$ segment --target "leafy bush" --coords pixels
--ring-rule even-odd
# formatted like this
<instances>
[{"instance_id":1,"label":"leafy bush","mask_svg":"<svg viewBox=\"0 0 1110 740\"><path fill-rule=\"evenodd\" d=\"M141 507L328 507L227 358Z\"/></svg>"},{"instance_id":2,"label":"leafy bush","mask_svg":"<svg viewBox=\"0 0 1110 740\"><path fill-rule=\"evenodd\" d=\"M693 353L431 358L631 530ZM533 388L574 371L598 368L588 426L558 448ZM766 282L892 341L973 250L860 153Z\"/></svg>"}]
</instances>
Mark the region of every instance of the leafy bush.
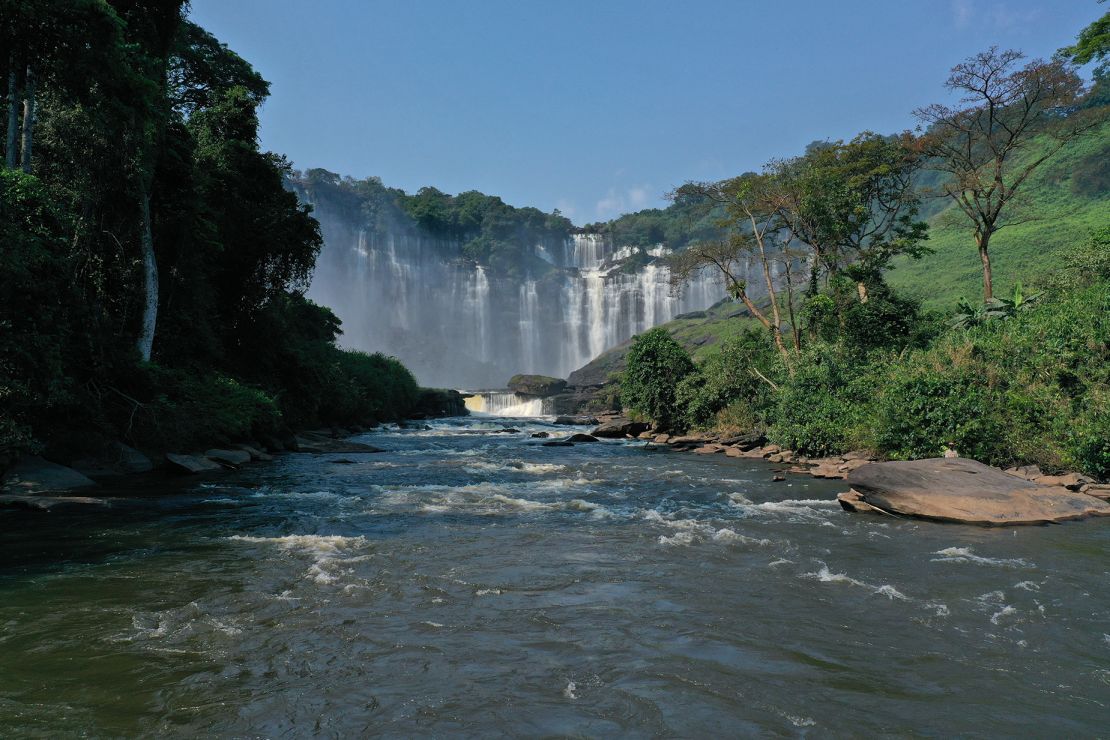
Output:
<instances>
[{"instance_id":1,"label":"leafy bush","mask_svg":"<svg viewBox=\"0 0 1110 740\"><path fill-rule=\"evenodd\" d=\"M663 328L656 328L634 338L627 357L627 366L621 381L621 400L629 409L647 416L662 428L680 430L685 428L684 414L677 397L677 388L681 382L696 371L694 364L688 353Z\"/></svg>"},{"instance_id":2,"label":"leafy bush","mask_svg":"<svg viewBox=\"0 0 1110 740\"><path fill-rule=\"evenodd\" d=\"M877 383L874 366L853 362L849 354L834 346L818 345L806 353L798 363L793 376L785 380L776 396L768 437L775 443L806 455L821 456L844 451L861 446L863 439L862 426Z\"/></svg>"},{"instance_id":3,"label":"leafy bush","mask_svg":"<svg viewBox=\"0 0 1110 740\"><path fill-rule=\"evenodd\" d=\"M748 330L742 334L725 340L718 351L707 357L695 374L691 374L678 385L676 394L687 426L704 426L713 422L717 414L737 399L741 399L750 411L749 416L753 419L762 418L768 407L774 404L771 386L756 374L756 370L773 379L782 377L785 373L779 355L766 331Z\"/></svg>"},{"instance_id":4,"label":"leafy bush","mask_svg":"<svg viewBox=\"0 0 1110 740\"><path fill-rule=\"evenodd\" d=\"M130 376L126 390L107 389L104 395L113 397L109 408L117 427L129 443L141 448L157 450L187 450L274 434L283 426L280 411L272 398L261 390L249 387L230 377L218 374L197 375L179 370L149 364L138 367Z\"/></svg>"}]
</instances>

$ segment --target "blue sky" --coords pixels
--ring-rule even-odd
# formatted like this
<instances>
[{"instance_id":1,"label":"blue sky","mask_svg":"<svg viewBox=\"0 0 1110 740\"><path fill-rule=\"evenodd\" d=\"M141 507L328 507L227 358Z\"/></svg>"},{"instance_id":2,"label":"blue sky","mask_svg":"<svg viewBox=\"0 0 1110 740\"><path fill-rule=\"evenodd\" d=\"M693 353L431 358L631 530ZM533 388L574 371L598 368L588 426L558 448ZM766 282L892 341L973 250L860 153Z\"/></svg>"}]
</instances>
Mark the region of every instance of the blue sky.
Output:
<instances>
[{"instance_id":1,"label":"blue sky","mask_svg":"<svg viewBox=\"0 0 1110 740\"><path fill-rule=\"evenodd\" d=\"M500 195L510 204L560 210L581 224L664 203L662 194L689 179L719 179L759 167L770 158L795 154L813 140L849 137L863 130L891 132L914 126L913 108L945 99L942 84L952 64L993 44L1047 57L1107 9L1092 0L604 0L192 0L192 18L253 63L272 84L272 95L262 111L262 145L288 156L298 168L319 167L357 177L373 175L410 192L429 184L451 193L472 189Z\"/></svg>"}]
</instances>

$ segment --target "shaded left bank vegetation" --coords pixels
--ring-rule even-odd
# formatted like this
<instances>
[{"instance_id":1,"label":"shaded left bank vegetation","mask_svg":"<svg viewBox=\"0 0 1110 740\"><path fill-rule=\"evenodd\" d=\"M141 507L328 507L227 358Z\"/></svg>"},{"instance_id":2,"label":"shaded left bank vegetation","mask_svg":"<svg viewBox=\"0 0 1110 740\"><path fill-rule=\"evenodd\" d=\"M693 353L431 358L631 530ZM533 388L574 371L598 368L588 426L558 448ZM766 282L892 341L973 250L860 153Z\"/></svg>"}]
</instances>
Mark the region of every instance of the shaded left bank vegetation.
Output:
<instances>
[{"instance_id":1,"label":"shaded left bank vegetation","mask_svg":"<svg viewBox=\"0 0 1110 740\"><path fill-rule=\"evenodd\" d=\"M258 109L269 93L268 84L245 60L187 18L188 5L180 0L3 0L0 16L0 120L5 129L0 188L0 471L29 451L64 461L118 440L147 451L182 449L286 433L291 429L397 419L434 405L405 367L390 357L339 350L340 322L332 312L303 297L321 244L318 224L285 186L288 162L258 147Z\"/></svg>"}]
</instances>

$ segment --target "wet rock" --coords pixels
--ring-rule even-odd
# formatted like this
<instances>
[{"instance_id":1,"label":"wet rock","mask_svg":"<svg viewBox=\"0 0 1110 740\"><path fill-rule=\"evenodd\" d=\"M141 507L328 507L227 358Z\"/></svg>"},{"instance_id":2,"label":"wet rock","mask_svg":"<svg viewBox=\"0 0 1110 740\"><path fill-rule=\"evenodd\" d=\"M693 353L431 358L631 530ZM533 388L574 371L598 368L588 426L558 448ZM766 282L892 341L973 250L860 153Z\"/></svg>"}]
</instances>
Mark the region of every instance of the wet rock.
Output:
<instances>
[{"instance_id":1,"label":"wet rock","mask_svg":"<svg viewBox=\"0 0 1110 740\"><path fill-rule=\"evenodd\" d=\"M30 495L6 494L0 496L0 506L32 510L51 511L58 509L67 508L107 507L111 504L105 499L92 497L76 496Z\"/></svg>"},{"instance_id":2,"label":"wet rock","mask_svg":"<svg viewBox=\"0 0 1110 740\"><path fill-rule=\"evenodd\" d=\"M1097 515L1110 516L1110 505L1091 496L1069 490L1062 486L1046 486L1023 480L968 458L934 458L925 460L869 463L849 473L848 482L864 503L890 513L942 521L989 525L1040 524Z\"/></svg>"},{"instance_id":3,"label":"wet rock","mask_svg":"<svg viewBox=\"0 0 1110 740\"><path fill-rule=\"evenodd\" d=\"M736 447L727 447L724 451L726 456L736 458L743 457L745 452Z\"/></svg>"},{"instance_id":4,"label":"wet rock","mask_svg":"<svg viewBox=\"0 0 1110 740\"><path fill-rule=\"evenodd\" d=\"M585 415L579 416L557 416L553 423L557 425L570 425L587 426L596 425L599 423L596 417Z\"/></svg>"},{"instance_id":5,"label":"wet rock","mask_svg":"<svg viewBox=\"0 0 1110 740\"><path fill-rule=\"evenodd\" d=\"M108 478L148 472L153 470L153 464L147 456L135 449L120 442L114 442L99 454L88 456L75 461L71 467L89 478Z\"/></svg>"},{"instance_id":6,"label":"wet rock","mask_svg":"<svg viewBox=\"0 0 1110 740\"><path fill-rule=\"evenodd\" d=\"M586 443L599 442L598 438L589 434L577 433L566 438L566 442L577 443Z\"/></svg>"},{"instance_id":7,"label":"wet rock","mask_svg":"<svg viewBox=\"0 0 1110 740\"><path fill-rule=\"evenodd\" d=\"M7 494L28 494L44 492L73 490L97 486L96 482L87 476L71 468L48 461L38 456L25 456L8 471L3 480L2 491Z\"/></svg>"},{"instance_id":8,"label":"wet rock","mask_svg":"<svg viewBox=\"0 0 1110 740\"><path fill-rule=\"evenodd\" d=\"M241 450L247 453L252 461L271 461L275 458L271 454L264 452L252 445L241 444L236 445L236 449Z\"/></svg>"},{"instance_id":9,"label":"wet rock","mask_svg":"<svg viewBox=\"0 0 1110 740\"><path fill-rule=\"evenodd\" d=\"M786 480L786 479L785 475L777 474L772 476L772 481L775 482L782 482Z\"/></svg>"},{"instance_id":10,"label":"wet rock","mask_svg":"<svg viewBox=\"0 0 1110 740\"><path fill-rule=\"evenodd\" d=\"M546 438L551 437L549 433L545 431L542 431L531 434L531 438Z\"/></svg>"},{"instance_id":11,"label":"wet rock","mask_svg":"<svg viewBox=\"0 0 1110 740\"><path fill-rule=\"evenodd\" d=\"M310 433L306 433L295 437L296 451L314 454L333 453L373 453L380 452L383 450L373 446L341 439L334 439Z\"/></svg>"},{"instance_id":12,"label":"wet rock","mask_svg":"<svg viewBox=\"0 0 1110 740\"><path fill-rule=\"evenodd\" d=\"M886 513L866 503L860 493L854 490L838 494L837 499L843 509L850 512L857 513L871 513L884 514Z\"/></svg>"},{"instance_id":13,"label":"wet rock","mask_svg":"<svg viewBox=\"0 0 1110 740\"><path fill-rule=\"evenodd\" d=\"M219 464L202 456L190 455L174 453L166 453L165 458L166 462L173 470L190 474L196 474L206 472L222 470L222 468Z\"/></svg>"},{"instance_id":14,"label":"wet rock","mask_svg":"<svg viewBox=\"0 0 1110 740\"><path fill-rule=\"evenodd\" d=\"M220 464L228 467L237 468L250 462L251 458L250 453L242 450L208 449L204 454L205 457Z\"/></svg>"},{"instance_id":15,"label":"wet rock","mask_svg":"<svg viewBox=\"0 0 1110 740\"><path fill-rule=\"evenodd\" d=\"M593 436L597 437L614 438L621 438L626 436L630 436L634 437L650 427L649 423L632 421L628 419L618 418L606 422L597 427L591 432Z\"/></svg>"},{"instance_id":16,"label":"wet rock","mask_svg":"<svg viewBox=\"0 0 1110 740\"><path fill-rule=\"evenodd\" d=\"M566 440L551 440L542 443L542 446L549 447L571 447L575 445L571 442Z\"/></svg>"},{"instance_id":17,"label":"wet rock","mask_svg":"<svg viewBox=\"0 0 1110 740\"><path fill-rule=\"evenodd\" d=\"M518 374L513 376L507 383L508 389L520 395L542 397L547 397L563 392L567 387L567 380L541 375Z\"/></svg>"},{"instance_id":18,"label":"wet rock","mask_svg":"<svg viewBox=\"0 0 1110 740\"><path fill-rule=\"evenodd\" d=\"M692 451L696 454L714 454L722 452L724 448L716 444L708 444L698 447Z\"/></svg>"}]
</instances>

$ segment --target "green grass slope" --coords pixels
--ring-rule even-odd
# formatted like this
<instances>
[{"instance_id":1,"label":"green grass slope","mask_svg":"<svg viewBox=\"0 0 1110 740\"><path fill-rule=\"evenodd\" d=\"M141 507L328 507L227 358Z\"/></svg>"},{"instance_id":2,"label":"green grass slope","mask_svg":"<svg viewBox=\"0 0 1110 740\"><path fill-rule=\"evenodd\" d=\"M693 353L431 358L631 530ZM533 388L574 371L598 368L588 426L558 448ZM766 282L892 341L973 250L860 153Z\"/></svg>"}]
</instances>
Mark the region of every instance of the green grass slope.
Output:
<instances>
[{"instance_id":1,"label":"green grass slope","mask_svg":"<svg viewBox=\"0 0 1110 740\"><path fill-rule=\"evenodd\" d=\"M1034 220L1005 227L992 238L991 248L995 295L1005 295L1019 279L1027 285L1058 265L1066 251L1084 242L1094 229L1110 224L1110 126L1110 121L1062 149L1036 171L1025 185L1023 196L1027 202L1022 212ZM923 301L927 308L950 311L960 298L979 299L982 293L982 272L973 234L964 215L951 205L930 219L929 245L936 252L919 260L900 259L886 278L892 286ZM1050 142L1036 140L1024 153L1024 161L1043 153Z\"/></svg>"}]
</instances>

